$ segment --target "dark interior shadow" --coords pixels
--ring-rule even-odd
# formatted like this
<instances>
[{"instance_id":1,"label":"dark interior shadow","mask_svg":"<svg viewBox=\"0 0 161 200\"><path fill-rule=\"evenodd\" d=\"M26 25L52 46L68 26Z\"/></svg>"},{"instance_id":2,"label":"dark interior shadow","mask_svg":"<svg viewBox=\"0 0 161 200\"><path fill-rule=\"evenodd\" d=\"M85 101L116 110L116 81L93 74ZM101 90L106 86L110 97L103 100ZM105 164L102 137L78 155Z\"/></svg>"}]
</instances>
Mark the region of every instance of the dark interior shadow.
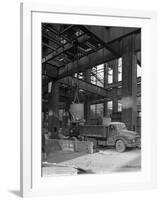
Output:
<instances>
[{"instance_id":1,"label":"dark interior shadow","mask_svg":"<svg viewBox=\"0 0 161 200\"><path fill-rule=\"evenodd\" d=\"M8 191L16 196L21 197L21 194L19 190L10 190Z\"/></svg>"}]
</instances>

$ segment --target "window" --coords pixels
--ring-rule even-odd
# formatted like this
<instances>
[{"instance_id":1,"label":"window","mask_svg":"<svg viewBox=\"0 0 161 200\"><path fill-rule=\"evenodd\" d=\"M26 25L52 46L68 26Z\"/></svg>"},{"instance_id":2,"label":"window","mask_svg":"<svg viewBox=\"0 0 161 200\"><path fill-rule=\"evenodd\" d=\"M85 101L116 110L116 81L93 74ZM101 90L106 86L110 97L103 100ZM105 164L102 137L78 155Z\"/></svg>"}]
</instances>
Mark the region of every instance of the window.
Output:
<instances>
[{"instance_id":1,"label":"window","mask_svg":"<svg viewBox=\"0 0 161 200\"><path fill-rule=\"evenodd\" d=\"M52 87L52 82L49 82L48 85L48 93L51 93Z\"/></svg>"},{"instance_id":2,"label":"window","mask_svg":"<svg viewBox=\"0 0 161 200\"><path fill-rule=\"evenodd\" d=\"M97 104L97 114L101 116L103 116L103 104L101 103L102 104Z\"/></svg>"},{"instance_id":3,"label":"window","mask_svg":"<svg viewBox=\"0 0 161 200\"><path fill-rule=\"evenodd\" d=\"M113 69L110 67L108 67L108 84L114 83L113 82Z\"/></svg>"},{"instance_id":4,"label":"window","mask_svg":"<svg viewBox=\"0 0 161 200\"><path fill-rule=\"evenodd\" d=\"M95 116L95 103L94 105L90 105L90 114L92 117Z\"/></svg>"},{"instance_id":5,"label":"window","mask_svg":"<svg viewBox=\"0 0 161 200\"><path fill-rule=\"evenodd\" d=\"M137 64L137 77L141 77L141 66Z\"/></svg>"},{"instance_id":6,"label":"window","mask_svg":"<svg viewBox=\"0 0 161 200\"><path fill-rule=\"evenodd\" d=\"M113 101L108 101L107 104L108 113L111 114L112 114L113 106Z\"/></svg>"},{"instance_id":7,"label":"window","mask_svg":"<svg viewBox=\"0 0 161 200\"><path fill-rule=\"evenodd\" d=\"M91 116L102 116L103 118L103 103L99 103L101 104L96 104L90 105Z\"/></svg>"},{"instance_id":8,"label":"window","mask_svg":"<svg viewBox=\"0 0 161 200\"><path fill-rule=\"evenodd\" d=\"M141 77L141 52L137 52L136 54L137 58L137 77Z\"/></svg>"},{"instance_id":9,"label":"window","mask_svg":"<svg viewBox=\"0 0 161 200\"><path fill-rule=\"evenodd\" d=\"M102 64L100 65L99 65L95 67L92 68L91 73L91 83L101 87L104 87L104 65Z\"/></svg>"},{"instance_id":10,"label":"window","mask_svg":"<svg viewBox=\"0 0 161 200\"><path fill-rule=\"evenodd\" d=\"M119 58L118 61L118 81L122 81L122 58Z\"/></svg>"},{"instance_id":11,"label":"window","mask_svg":"<svg viewBox=\"0 0 161 200\"><path fill-rule=\"evenodd\" d=\"M138 117L142 118L141 117L141 112L142 111L138 112Z\"/></svg>"},{"instance_id":12,"label":"window","mask_svg":"<svg viewBox=\"0 0 161 200\"><path fill-rule=\"evenodd\" d=\"M121 100L118 100L118 112L121 112L122 110L122 105Z\"/></svg>"}]
</instances>

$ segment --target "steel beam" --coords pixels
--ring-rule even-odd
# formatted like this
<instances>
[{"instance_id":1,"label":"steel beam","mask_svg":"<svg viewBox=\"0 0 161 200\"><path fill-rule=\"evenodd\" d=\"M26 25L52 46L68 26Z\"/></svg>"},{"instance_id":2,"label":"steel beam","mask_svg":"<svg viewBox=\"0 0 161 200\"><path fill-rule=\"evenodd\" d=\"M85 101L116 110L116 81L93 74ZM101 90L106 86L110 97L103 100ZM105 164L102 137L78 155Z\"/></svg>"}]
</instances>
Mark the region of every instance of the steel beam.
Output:
<instances>
[{"instance_id":1,"label":"steel beam","mask_svg":"<svg viewBox=\"0 0 161 200\"><path fill-rule=\"evenodd\" d=\"M78 83L79 88L94 94L97 94L98 96L107 97L108 95L108 91L103 88L98 86L82 80L76 78L70 77L66 77L58 81L61 83L68 85L72 87L76 87Z\"/></svg>"},{"instance_id":2,"label":"steel beam","mask_svg":"<svg viewBox=\"0 0 161 200\"><path fill-rule=\"evenodd\" d=\"M119 40L128 35L132 33L140 31L140 29L136 28L129 28L115 27L111 27L108 29L104 28L106 27L98 26L84 26L83 29L88 33L92 35L98 39L107 49L116 55L119 55L119 52L115 49L114 49L109 45L112 41Z\"/></svg>"},{"instance_id":3,"label":"steel beam","mask_svg":"<svg viewBox=\"0 0 161 200\"><path fill-rule=\"evenodd\" d=\"M52 42L57 44L59 47L63 47L65 45L60 44L60 42L59 42L54 38L51 36L43 32L42 35L42 37L47 39Z\"/></svg>"},{"instance_id":4,"label":"steel beam","mask_svg":"<svg viewBox=\"0 0 161 200\"><path fill-rule=\"evenodd\" d=\"M44 42L42 42L42 45L54 51L57 49L52 46Z\"/></svg>"},{"instance_id":5,"label":"steel beam","mask_svg":"<svg viewBox=\"0 0 161 200\"><path fill-rule=\"evenodd\" d=\"M49 61L55 58L71 49L73 46L73 44L72 43L68 43L66 44L62 47L59 48L55 51L49 54L45 57L42 59L42 63L48 62ZM82 36L78 38L78 47L80 42L81 43L89 38L88 36L82 35Z\"/></svg>"},{"instance_id":6,"label":"steel beam","mask_svg":"<svg viewBox=\"0 0 161 200\"><path fill-rule=\"evenodd\" d=\"M73 25L70 25L62 31L61 30L60 35L64 33L73 27Z\"/></svg>"},{"instance_id":7,"label":"steel beam","mask_svg":"<svg viewBox=\"0 0 161 200\"><path fill-rule=\"evenodd\" d=\"M109 44L117 40L117 41L122 39L130 35L131 34L136 33L140 33L140 30L142 29L138 28L128 28L116 27L112 27L107 30L108 34L108 37L104 38L106 39L105 42Z\"/></svg>"},{"instance_id":8,"label":"steel beam","mask_svg":"<svg viewBox=\"0 0 161 200\"><path fill-rule=\"evenodd\" d=\"M79 60L72 63L70 63L64 67L60 68L59 73L58 71L57 79L60 79L65 77L66 76L71 75L77 72L81 72L93 67L94 67L101 64L113 59L116 58L114 55L105 48L104 48L102 49L101 49L96 52L90 54L90 55L83 57Z\"/></svg>"},{"instance_id":9,"label":"steel beam","mask_svg":"<svg viewBox=\"0 0 161 200\"><path fill-rule=\"evenodd\" d=\"M94 52L87 56L82 57L79 61L72 62L68 64L63 67L62 66L56 75L55 73L55 78L58 79L60 79L64 77L70 75L68 76L72 75L77 72L81 72L85 71L85 70L96 66L107 62L114 59L118 58L118 57L114 55L105 48L104 48L102 49L101 49L96 52ZM140 51L141 47L140 40L141 42L141 38L140 34L136 34L135 37L135 51ZM118 49L119 49L119 45L120 45L118 41L113 42L115 43L109 44ZM49 72L48 74L50 75ZM120 52L121 54L121 51Z\"/></svg>"},{"instance_id":10,"label":"steel beam","mask_svg":"<svg viewBox=\"0 0 161 200\"><path fill-rule=\"evenodd\" d=\"M63 53L64 53L72 48L74 46L72 44L66 43L68 44L64 45L64 47L61 47L57 50L56 50L53 52L49 54L45 57L42 59L42 63L48 62L49 61L57 57Z\"/></svg>"},{"instance_id":11,"label":"steel beam","mask_svg":"<svg viewBox=\"0 0 161 200\"><path fill-rule=\"evenodd\" d=\"M89 99L90 103L91 104L95 104L102 103L106 102L115 98L119 99L122 98L122 88L116 87L118 88L108 89L107 88L108 93L108 97L107 98L97 99L92 98L90 101ZM141 84L138 84L137 87L137 95L135 96L140 97L141 95Z\"/></svg>"},{"instance_id":12,"label":"steel beam","mask_svg":"<svg viewBox=\"0 0 161 200\"><path fill-rule=\"evenodd\" d=\"M117 56L119 56L118 52L117 52L110 47L107 43L105 38L107 38L108 37L107 32L107 31L104 27L96 26L82 26L81 29L87 33L87 34L92 36L96 38L104 47L112 53Z\"/></svg>"},{"instance_id":13,"label":"steel beam","mask_svg":"<svg viewBox=\"0 0 161 200\"><path fill-rule=\"evenodd\" d=\"M106 89L110 89L116 87L121 87L122 85L122 81L117 81L119 82L108 84L106 87ZM141 82L141 77L137 77L136 82L137 80L137 84L140 84Z\"/></svg>"}]
</instances>

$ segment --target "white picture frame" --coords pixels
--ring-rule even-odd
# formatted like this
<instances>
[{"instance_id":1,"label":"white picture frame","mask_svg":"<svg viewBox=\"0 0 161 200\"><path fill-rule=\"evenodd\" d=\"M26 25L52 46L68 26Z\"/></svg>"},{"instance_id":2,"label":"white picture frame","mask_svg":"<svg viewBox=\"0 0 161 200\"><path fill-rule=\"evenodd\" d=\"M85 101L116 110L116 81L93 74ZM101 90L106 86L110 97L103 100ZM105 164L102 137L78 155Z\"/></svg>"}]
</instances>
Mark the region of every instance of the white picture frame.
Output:
<instances>
[{"instance_id":1,"label":"white picture frame","mask_svg":"<svg viewBox=\"0 0 161 200\"><path fill-rule=\"evenodd\" d=\"M141 11L105 8L87 7L61 5L57 5L22 3L21 6L21 195L25 197L30 196L37 196L65 194L72 194L101 192L125 190L136 190L152 188L156 186L156 128L154 118L154 111L151 106L156 102L154 97L156 94L154 89L155 83L152 76L155 74L156 61L155 51L156 47L156 13L151 11ZM121 26L138 27L142 27L142 38L141 42L142 48L142 65L147 67L143 67L142 78L142 170L139 172L129 173L131 172L97 175L91 175L73 176L46 178L41 176L41 22L66 23L73 23L97 25L106 25Z\"/></svg>"}]
</instances>

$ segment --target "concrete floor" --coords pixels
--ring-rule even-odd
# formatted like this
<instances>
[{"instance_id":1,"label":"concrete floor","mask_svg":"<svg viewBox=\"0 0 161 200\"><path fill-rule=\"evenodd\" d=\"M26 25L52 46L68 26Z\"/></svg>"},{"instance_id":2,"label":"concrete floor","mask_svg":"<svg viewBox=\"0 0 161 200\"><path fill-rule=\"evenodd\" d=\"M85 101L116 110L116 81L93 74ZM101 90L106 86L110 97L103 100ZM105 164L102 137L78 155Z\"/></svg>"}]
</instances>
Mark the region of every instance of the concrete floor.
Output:
<instances>
[{"instance_id":1,"label":"concrete floor","mask_svg":"<svg viewBox=\"0 0 161 200\"><path fill-rule=\"evenodd\" d=\"M70 175L90 173L103 173L120 172L135 171L139 171L141 168L141 151L138 149L134 149L128 150L123 153L118 153L115 149L99 148L98 152L92 154L88 154L79 152L67 152L61 151L53 153L50 153L48 156L47 162L43 164L43 176L49 176L66 175Z\"/></svg>"}]
</instances>

